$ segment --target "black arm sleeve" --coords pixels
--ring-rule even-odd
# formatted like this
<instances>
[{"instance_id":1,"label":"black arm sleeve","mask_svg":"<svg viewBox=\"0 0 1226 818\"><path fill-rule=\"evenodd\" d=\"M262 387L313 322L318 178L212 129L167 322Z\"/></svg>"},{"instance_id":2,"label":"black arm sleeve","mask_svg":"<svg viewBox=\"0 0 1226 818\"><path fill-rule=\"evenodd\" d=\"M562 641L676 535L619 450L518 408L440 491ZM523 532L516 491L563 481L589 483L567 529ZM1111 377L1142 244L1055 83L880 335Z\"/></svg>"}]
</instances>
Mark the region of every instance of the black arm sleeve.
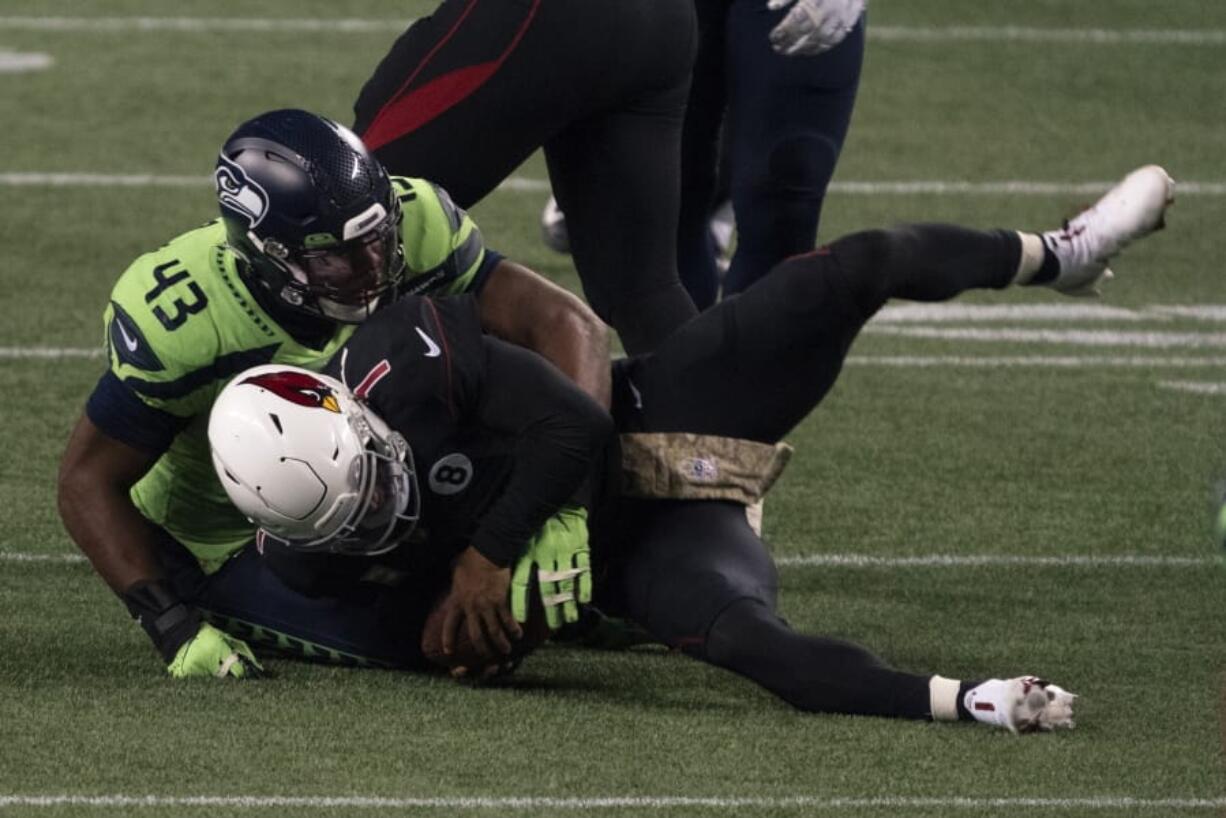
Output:
<instances>
[{"instance_id":1,"label":"black arm sleeve","mask_svg":"<svg viewBox=\"0 0 1226 818\"><path fill-rule=\"evenodd\" d=\"M527 542L559 507L572 499L587 479L596 458L614 431L611 417L556 369L533 353L487 336L484 340L487 360L477 419L483 426L512 433L517 439L513 471L504 491L481 519L471 545L493 562L503 566L512 564L522 552Z\"/></svg>"}]
</instances>

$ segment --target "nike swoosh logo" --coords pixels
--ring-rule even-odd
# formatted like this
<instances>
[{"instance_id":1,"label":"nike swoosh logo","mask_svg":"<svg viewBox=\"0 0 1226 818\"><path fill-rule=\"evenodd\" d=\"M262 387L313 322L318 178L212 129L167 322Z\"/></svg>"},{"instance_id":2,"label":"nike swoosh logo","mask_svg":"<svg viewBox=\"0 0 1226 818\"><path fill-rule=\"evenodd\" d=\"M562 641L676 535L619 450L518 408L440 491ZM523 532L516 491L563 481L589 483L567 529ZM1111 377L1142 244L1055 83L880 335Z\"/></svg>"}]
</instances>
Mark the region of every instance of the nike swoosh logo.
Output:
<instances>
[{"instance_id":1,"label":"nike swoosh logo","mask_svg":"<svg viewBox=\"0 0 1226 818\"><path fill-rule=\"evenodd\" d=\"M439 345L419 327L415 327L417 333L427 346L427 350L423 355L428 358L437 357L441 354L441 349Z\"/></svg>"},{"instance_id":2,"label":"nike swoosh logo","mask_svg":"<svg viewBox=\"0 0 1226 818\"><path fill-rule=\"evenodd\" d=\"M642 396L640 391L631 380L627 379L627 384L633 395L634 399L634 404L636 409L642 409L643 407Z\"/></svg>"},{"instance_id":3,"label":"nike swoosh logo","mask_svg":"<svg viewBox=\"0 0 1226 818\"><path fill-rule=\"evenodd\" d=\"M118 327L124 343L129 352L135 352L139 344L137 339L129 335L123 323L119 318L114 319Z\"/></svg>"}]
</instances>

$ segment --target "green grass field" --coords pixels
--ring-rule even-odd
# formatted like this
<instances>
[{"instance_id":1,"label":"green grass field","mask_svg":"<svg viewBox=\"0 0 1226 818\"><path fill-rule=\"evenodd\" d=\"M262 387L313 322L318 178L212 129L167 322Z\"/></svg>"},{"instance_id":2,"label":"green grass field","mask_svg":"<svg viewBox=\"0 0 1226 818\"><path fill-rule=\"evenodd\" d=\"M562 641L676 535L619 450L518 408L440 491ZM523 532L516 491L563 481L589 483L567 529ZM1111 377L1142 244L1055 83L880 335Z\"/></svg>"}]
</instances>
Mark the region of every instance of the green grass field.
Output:
<instances>
[{"instance_id":1,"label":"green grass field","mask_svg":"<svg viewBox=\"0 0 1226 818\"><path fill-rule=\"evenodd\" d=\"M54 505L54 472L64 440L100 370L101 313L113 281L132 258L215 213L207 176L220 141L238 122L263 109L295 104L348 121L351 99L398 30L172 30L63 22L80 16L399 20L429 12L429 2L180 0L5 0L0 7L0 51L51 55L48 70L0 74L0 453L0 815L195 815L484 814L945 816L1226 814L1223 768L1226 578L1211 527L1215 483L1225 476L1226 304L1220 237L1226 218L1226 4L1207 0L872 0L868 57L857 112L825 214L821 237L909 219L1045 229L1094 196L1076 186L1112 180L1143 162L1162 162L1185 187L1164 231L1124 256L1102 302L1073 302L1043 291L974 297L936 313L891 312L868 328L833 394L792 437L798 456L767 504L766 534L782 564L782 610L795 626L863 641L899 667L958 677L1041 673L1081 694L1076 731L1019 738L981 728L799 714L740 679L666 652L604 654L545 647L504 688L473 691L442 679L271 661L277 678L248 684L170 681L141 633L63 533ZM573 287L573 268L537 241L544 190L500 190L473 211L491 246ZM123 185L79 174L154 174L151 183ZM1001 182L1050 183L1046 192L1002 192ZM543 181L543 163L535 157L516 176ZM74 174L71 185L15 174ZM931 182L919 192L897 193L894 182ZM1030 306L1030 312L1001 314L987 305ZM201 184L168 184L163 177L200 177ZM1082 32L1051 39L1029 29Z\"/></svg>"}]
</instances>

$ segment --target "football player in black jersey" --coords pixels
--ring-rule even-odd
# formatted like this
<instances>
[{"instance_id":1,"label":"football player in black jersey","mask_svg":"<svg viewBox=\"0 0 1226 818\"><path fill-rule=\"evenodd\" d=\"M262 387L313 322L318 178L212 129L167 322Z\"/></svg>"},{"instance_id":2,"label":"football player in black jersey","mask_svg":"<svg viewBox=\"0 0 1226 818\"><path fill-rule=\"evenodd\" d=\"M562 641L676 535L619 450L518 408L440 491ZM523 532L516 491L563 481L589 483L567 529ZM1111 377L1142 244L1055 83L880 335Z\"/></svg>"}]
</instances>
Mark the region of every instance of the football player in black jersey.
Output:
<instances>
[{"instance_id":1,"label":"football player in black jersey","mask_svg":"<svg viewBox=\"0 0 1226 818\"><path fill-rule=\"evenodd\" d=\"M653 353L615 363L612 418L536 356L482 334L471 299L408 299L368 320L321 377L278 365L247 371L228 385L214 408L208 433L220 479L237 506L263 527L266 568L294 592L396 611L371 633L350 635L388 664L420 666L420 625L441 590L471 636L496 660L519 632L528 585L517 580L526 570L536 572L544 608L566 610L587 597L587 525L583 507L590 510L596 600L608 612L630 618L663 643L748 677L802 710L942 720L973 719L1020 731L1071 725L1072 694L1034 677L961 681L894 670L858 644L796 632L775 613L777 578L772 559L746 517L743 503L764 490L779 469L771 458L779 441L825 397L862 325L891 297L940 302L970 289L1043 284L1070 295L1093 291L1110 275L1106 261L1126 244L1160 227L1174 188L1161 167L1138 169L1065 227L1042 234L921 225L858 233L782 263L757 285L687 324ZM323 621L311 638L331 638Z\"/></svg>"},{"instance_id":2,"label":"football player in black jersey","mask_svg":"<svg viewBox=\"0 0 1226 818\"><path fill-rule=\"evenodd\" d=\"M461 208L469 208L494 189L537 149L543 148L553 189L568 218L574 259L587 299L600 317L614 327L630 354L646 353L696 312L679 280L676 261L681 131L697 37L693 0L665 0L477 2L473 0L444 0L433 13L414 22L384 56L356 99L354 129L392 174L425 177L445 188Z\"/></svg>"}]
</instances>

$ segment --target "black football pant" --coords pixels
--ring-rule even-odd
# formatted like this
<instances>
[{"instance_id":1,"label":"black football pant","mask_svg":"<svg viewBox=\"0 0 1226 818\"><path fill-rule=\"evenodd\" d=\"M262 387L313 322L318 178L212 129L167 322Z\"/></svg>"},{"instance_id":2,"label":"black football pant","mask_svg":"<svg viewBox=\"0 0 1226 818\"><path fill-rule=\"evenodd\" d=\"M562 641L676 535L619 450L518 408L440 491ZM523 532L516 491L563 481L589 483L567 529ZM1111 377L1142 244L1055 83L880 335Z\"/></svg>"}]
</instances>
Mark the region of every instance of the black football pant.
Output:
<instances>
[{"instance_id":1,"label":"black football pant","mask_svg":"<svg viewBox=\"0 0 1226 818\"><path fill-rule=\"evenodd\" d=\"M680 277L700 310L714 303L719 285L707 220L721 188L731 192L737 223L737 247L723 286L725 295L743 291L785 257L808 250L814 243L824 198L849 127L861 73L865 47L865 28L863 19L838 46L818 56L794 57L777 55L769 44L769 32L787 12L767 12L763 0L695 0L700 38L683 131L682 152L682 198L678 247ZM724 162L718 162L722 140Z\"/></svg>"},{"instance_id":2,"label":"black football pant","mask_svg":"<svg viewBox=\"0 0 1226 818\"><path fill-rule=\"evenodd\" d=\"M444 0L432 15L417 21L400 37L363 88L355 106L355 130L393 174L424 177L443 186L461 207L470 207L495 188L537 148L544 147L552 188L567 218L572 254L588 300L602 319L614 326L631 355L649 351L696 312L678 279L675 248L679 203L681 130L696 40L693 0Z\"/></svg>"},{"instance_id":3,"label":"black football pant","mask_svg":"<svg viewBox=\"0 0 1226 818\"><path fill-rule=\"evenodd\" d=\"M688 431L776 443L814 409L835 381L852 341L866 321L891 297L940 302L971 288L1007 287L1017 269L1021 248L1015 232L982 232L941 225L918 225L855 234L814 252L785 261L749 290L707 311L665 342L655 354L628 360L616 369L614 414L622 431ZM928 676L897 672L862 647L840 640L799 634L775 614L777 574L766 548L747 523L743 507L723 502L626 500L608 537L601 531L599 548L608 554L607 607L640 623L656 638L701 659L747 677L803 710L922 718L929 717Z\"/></svg>"}]
</instances>

